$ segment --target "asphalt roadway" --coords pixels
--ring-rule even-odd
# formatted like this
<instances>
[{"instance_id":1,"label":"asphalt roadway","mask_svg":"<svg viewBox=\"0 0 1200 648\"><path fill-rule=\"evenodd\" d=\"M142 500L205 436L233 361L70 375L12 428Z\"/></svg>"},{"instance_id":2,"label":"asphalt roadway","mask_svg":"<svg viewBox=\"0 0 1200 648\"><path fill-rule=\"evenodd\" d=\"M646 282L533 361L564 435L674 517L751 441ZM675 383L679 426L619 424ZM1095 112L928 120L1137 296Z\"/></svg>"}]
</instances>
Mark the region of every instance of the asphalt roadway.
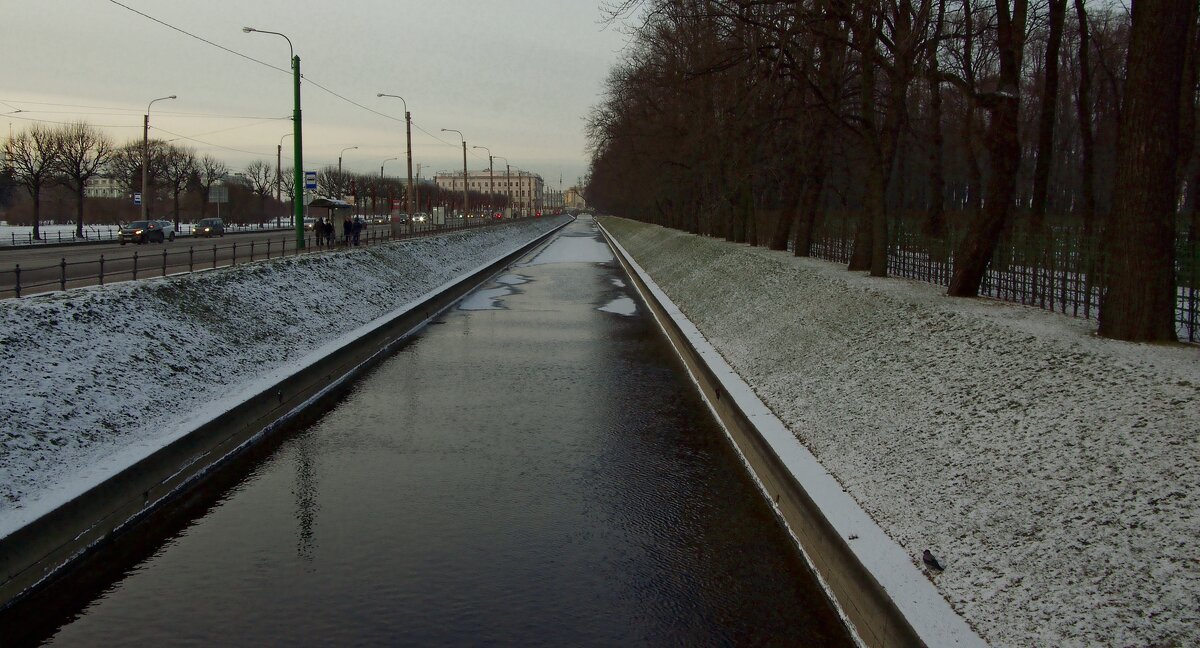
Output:
<instances>
[{"instance_id":1,"label":"asphalt roadway","mask_svg":"<svg viewBox=\"0 0 1200 648\"><path fill-rule=\"evenodd\" d=\"M197 238L189 235L179 236L172 242L123 245L113 242L30 247L0 247L0 298L8 298L99 284L106 284L224 266L272 257L296 254L296 235L291 229L228 233L217 238ZM391 224L370 224L360 236L360 244L369 245L390 240ZM428 235L451 228L428 223L402 225L401 237ZM325 251L342 246L317 246L314 234L306 230L305 253Z\"/></svg>"}]
</instances>

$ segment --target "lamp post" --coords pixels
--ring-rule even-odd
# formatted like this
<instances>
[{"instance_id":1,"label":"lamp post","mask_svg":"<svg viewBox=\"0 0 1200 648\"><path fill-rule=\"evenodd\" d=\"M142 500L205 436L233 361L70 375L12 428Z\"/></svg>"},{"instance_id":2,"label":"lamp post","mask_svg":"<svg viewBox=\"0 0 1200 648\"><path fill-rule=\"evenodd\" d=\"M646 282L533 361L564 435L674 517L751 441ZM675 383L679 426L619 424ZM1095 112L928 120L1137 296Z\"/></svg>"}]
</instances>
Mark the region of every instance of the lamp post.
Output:
<instances>
[{"instance_id":1,"label":"lamp post","mask_svg":"<svg viewBox=\"0 0 1200 648\"><path fill-rule=\"evenodd\" d=\"M504 160L506 167L505 181L506 187L506 206L508 210L509 217L512 218L512 191L510 173L510 167L508 159L503 156L495 156L496 158Z\"/></svg>"},{"instance_id":2,"label":"lamp post","mask_svg":"<svg viewBox=\"0 0 1200 648\"><path fill-rule=\"evenodd\" d=\"M302 139L301 92L301 77L300 58L294 54L294 48L290 39L282 33L258 29L251 27L243 27L243 32L247 33L256 32L281 36L288 42L293 74L294 106L293 115L294 157L294 217L297 242L297 249L303 249L305 245L303 218L304 212L303 195L305 188L302 154L303 147Z\"/></svg>"},{"instance_id":3,"label":"lamp post","mask_svg":"<svg viewBox=\"0 0 1200 648\"><path fill-rule=\"evenodd\" d=\"M281 137L277 146L277 163L276 186L276 200L282 203L282 187L281 164L281 158L282 142L286 137L293 136L293 133L287 133ZM277 217L277 226L278 228L280 219Z\"/></svg>"},{"instance_id":4,"label":"lamp post","mask_svg":"<svg viewBox=\"0 0 1200 648\"><path fill-rule=\"evenodd\" d=\"M338 162L338 172L340 176L342 172L342 156L345 151L358 149L358 146L353 146L342 149L339 153ZM340 177L339 178L340 183Z\"/></svg>"},{"instance_id":5,"label":"lamp post","mask_svg":"<svg viewBox=\"0 0 1200 648\"><path fill-rule=\"evenodd\" d=\"M406 133L407 180L406 197L406 206L407 212L411 217L414 213L413 172L411 138L411 113L408 111L406 102L403 97L398 95L382 93L377 93L377 97L386 97L397 98L401 100L405 111Z\"/></svg>"},{"instance_id":6,"label":"lamp post","mask_svg":"<svg viewBox=\"0 0 1200 648\"><path fill-rule=\"evenodd\" d=\"M148 129L150 108L154 102L170 99L177 99L176 95L170 95L170 96L158 98L149 102L144 118L142 158L142 174L141 193L140 220L147 220L148 185Z\"/></svg>"},{"instance_id":7,"label":"lamp post","mask_svg":"<svg viewBox=\"0 0 1200 648\"><path fill-rule=\"evenodd\" d=\"M468 190L467 185L468 181L467 166L467 145L465 139L461 131L443 128L441 132L454 132L460 135L462 140L463 160L464 185L463 189L464 199L463 213L464 219L469 208L468 199Z\"/></svg>"},{"instance_id":8,"label":"lamp post","mask_svg":"<svg viewBox=\"0 0 1200 648\"><path fill-rule=\"evenodd\" d=\"M489 148L484 146L473 146L474 149L483 149L487 151L489 159L489 188L488 199L489 211L494 212L494 186L493 157Z\"/></svg>"}]
</instances>

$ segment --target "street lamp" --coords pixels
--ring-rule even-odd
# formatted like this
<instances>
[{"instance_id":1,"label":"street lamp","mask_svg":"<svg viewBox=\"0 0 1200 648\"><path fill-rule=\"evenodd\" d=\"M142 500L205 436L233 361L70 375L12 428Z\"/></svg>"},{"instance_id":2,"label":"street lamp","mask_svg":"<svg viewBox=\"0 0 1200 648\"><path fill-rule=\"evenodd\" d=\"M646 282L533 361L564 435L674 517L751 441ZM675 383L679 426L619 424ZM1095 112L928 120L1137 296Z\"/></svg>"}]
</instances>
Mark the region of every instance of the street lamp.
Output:
<instances>
[{"instance_id":1,"label":"street lamp","mask_svg":"<svg viewBox=\"0 0 1200 648\"><path fill-rule=\"evenodd\" d=\"M358 149L358 146L353 146L342 149L339 153L338 162L338 172L340 177L342 170L342 155L345 151ZM339 176L339 182L341 181Z\"/></svg>"},{"instance_id":2,"label":"street lamp","mask_svg":"<svg viewBox=\"0 0 1200 648\"><path fill-rule=\"evenodd\" d=\"M414 212L413 174L412 169L411 125L411 115L407 108L407 104L403 97L398 95L382 93L377 93L377 97L386 97L397 98L401 100L404 107L406 124L407 176L406 203L407 213L411 216Z\"/></svg>"},{"instance_id":3,"label":"street lamp","mask_svg":"<svg viewBox=\"0 0 1200 648\"><path fill-rule=\"evenodd\" d=\"M256 32L281 36L288 42L293 74L294 106L293 115L294 155L294 217L297 240L297 249L303 249L305 245L303 218L304 211L303 196L305 189L304 174L302 156L302 127L300 82L301 78L300 58L294 54L294 48L290 39L282 33L258 29L251 27L243 27L242 31L246 33Z\"/></svg>"},{"instance_id":4,"label":"street lamp","mask_svg":"<svg viewBox=\"0 0 1200 648\"><path fill-rule=\"evenodd\" d=\"M496 158L504 160L506 167L506 174L505 178L506 182L506 207L508 210L509 217L512 217L512 191L509 160L503 156L495 156Z\"/></svg>"},{"instance_id":5,"label":"street lamp","mask_svg":"<svg viewBox=\"0 0 1200 648\"><path fill-rule=\"evenodd\" d=\"M282 199L281 195L282 189L281 166L281 158L282 142L286 137L293 136L293 133L287 133L281 137L277 146L277 161L276 194L276 198L282 205ZM280 225L279 220L281 219L277 218L277 228Z\"/></svg>"},{"instance_id":6,"label":"street lamp","mask_svg":"<svg viewBox=\"0 0 1200 648\"><path fill-rule=\"evenodd\" d=\"M154 102L171 99L169 100L173 100L177 98L175 94L170 96L158 98L149 102L144 118L142 157L142 180L141 195L140 216L141 220L147 220L148 184L148 129L150 108Z\"/></svg>"},{"instance_id":7,"label":"street lamp","mask_svg":"<svg viewBox=\"0 0 1200 648\"><path fill-rule=\"evenodd\" d=\"M467 168L467 147L465 137L460 130L448 129L442 128L441 132L454 132L460 135L462 142L463 157L464 185L463 190L464 196L463 217L465 218L469 208L468 201L468 190L467 185L468 181Z\"/></svg>"},{"instance_id":8,"label":"street lamp","mask_svg":"<svg viewBox=\"0 0 1200 648\"><path fill-rule=\"evenodd\" d=\"M483 149L487 151L489 159L489 184L488 203L490 212L494 212L494 185L493 162L493 157L489 148L484 146L473 146L474 149Z\"/></svg>"}]
</instances>

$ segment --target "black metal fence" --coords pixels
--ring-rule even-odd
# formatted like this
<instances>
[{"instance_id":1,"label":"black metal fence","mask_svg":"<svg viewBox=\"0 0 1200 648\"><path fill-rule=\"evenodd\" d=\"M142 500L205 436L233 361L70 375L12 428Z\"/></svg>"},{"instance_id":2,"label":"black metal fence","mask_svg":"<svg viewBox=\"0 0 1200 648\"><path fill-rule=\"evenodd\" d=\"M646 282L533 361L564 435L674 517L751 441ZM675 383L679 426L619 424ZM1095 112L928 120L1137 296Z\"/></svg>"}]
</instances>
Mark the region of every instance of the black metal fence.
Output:
<instances>
[{"instance_id":1,"label":"black metal fence","mask_svg":"<svg viewBox=\"0 0 1200 648\"><path fill-rule=\"evenodd\" d=\"M1049 227L1036 235L1017 228L1004 236L993 255L980 290L982 296L1023 304L1087 319L1097 318L1103 295L1103 260L1097 237L1078 227ZM888 257L888 271L890 275L948 286L954 271L954 252L962 232L951 232L945 237L930 236L902 222L891 226ZM1200 343L1200 244L1180 234L1176 246L1176 332L1181 340ZM854 250L853 234L847 221L837 220L826 223L817 230L811 252L813 256L847 264Z\"/></svg>"},{"instance_id":2,"label":"black metal fence","mask_svg":"<svg viewBox=\"0 0 1200 648\"><path fill-rule=\"evenodd\" d=\"M118 242L120 227L101 225L99 226L84 226L83 237L76 237L74 230L53 229L41 231L39 239L33 239L32 227L23 227L21 232L12 231L0 238L0 247L20 247L77 243ZM256 225L238 225L226 224L226 231L230 233L241 232L259 232L271 230L288 231L292 229L289 225L260 224ZM181 224L176 234L182 236L191 235L194 224Z\"/></svg>"},{"instance_id":3,"label":"black metal fence","mask_svg":"<svg viewBox=\"0 0 1200 648\"><path fill-rule=\"evenodd\" d=\"M9 268L0 268L0 297L14 297L77 287L204 270L277 257L344 249L356 245L337 234L334 241L319 241L313 233L306 232L304 250L297 247L295 235L281 233L278 238L257 241L229 242L164 247L160 252L136 248L129 254L100 254L95 258L82 261L68 261L64 256L57 264L36 266L15 264ZM459 229L492 225L510 221L464 220L458 219L443 226L427 223L416 223L404 226L400 235L393 238L391 227L367 228L361 233L358 245L367 246L398 239L413 238Z\"/></svg>"}]
</instances>

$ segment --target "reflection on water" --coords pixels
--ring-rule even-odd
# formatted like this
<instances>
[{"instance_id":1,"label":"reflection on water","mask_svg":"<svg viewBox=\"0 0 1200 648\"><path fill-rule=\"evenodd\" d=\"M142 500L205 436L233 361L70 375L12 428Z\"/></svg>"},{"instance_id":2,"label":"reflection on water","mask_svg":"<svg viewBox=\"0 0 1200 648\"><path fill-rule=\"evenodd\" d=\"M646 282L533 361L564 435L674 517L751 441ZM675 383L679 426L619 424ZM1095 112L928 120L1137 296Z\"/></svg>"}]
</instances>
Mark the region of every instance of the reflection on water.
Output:
<instances>
[{"instance_id":1,"label":"reflection on water","mask_svg":"<svg viewBox=\"0 0 1200 648\"><path fill-rule=\"evenodd\" d=\"M613 313L599 309L628 293L611 259L598 263L594 225L579 221L541 254L542 263L520 267L520 290L506 280L483 288L512 290L499 310L454 310L362 382L318 423L287 441L204 515L96 600L52 640L56 644L219 645L659 645L848 645L843 629L795 551L644 311Z\"/></svg>"}]
</instances>

